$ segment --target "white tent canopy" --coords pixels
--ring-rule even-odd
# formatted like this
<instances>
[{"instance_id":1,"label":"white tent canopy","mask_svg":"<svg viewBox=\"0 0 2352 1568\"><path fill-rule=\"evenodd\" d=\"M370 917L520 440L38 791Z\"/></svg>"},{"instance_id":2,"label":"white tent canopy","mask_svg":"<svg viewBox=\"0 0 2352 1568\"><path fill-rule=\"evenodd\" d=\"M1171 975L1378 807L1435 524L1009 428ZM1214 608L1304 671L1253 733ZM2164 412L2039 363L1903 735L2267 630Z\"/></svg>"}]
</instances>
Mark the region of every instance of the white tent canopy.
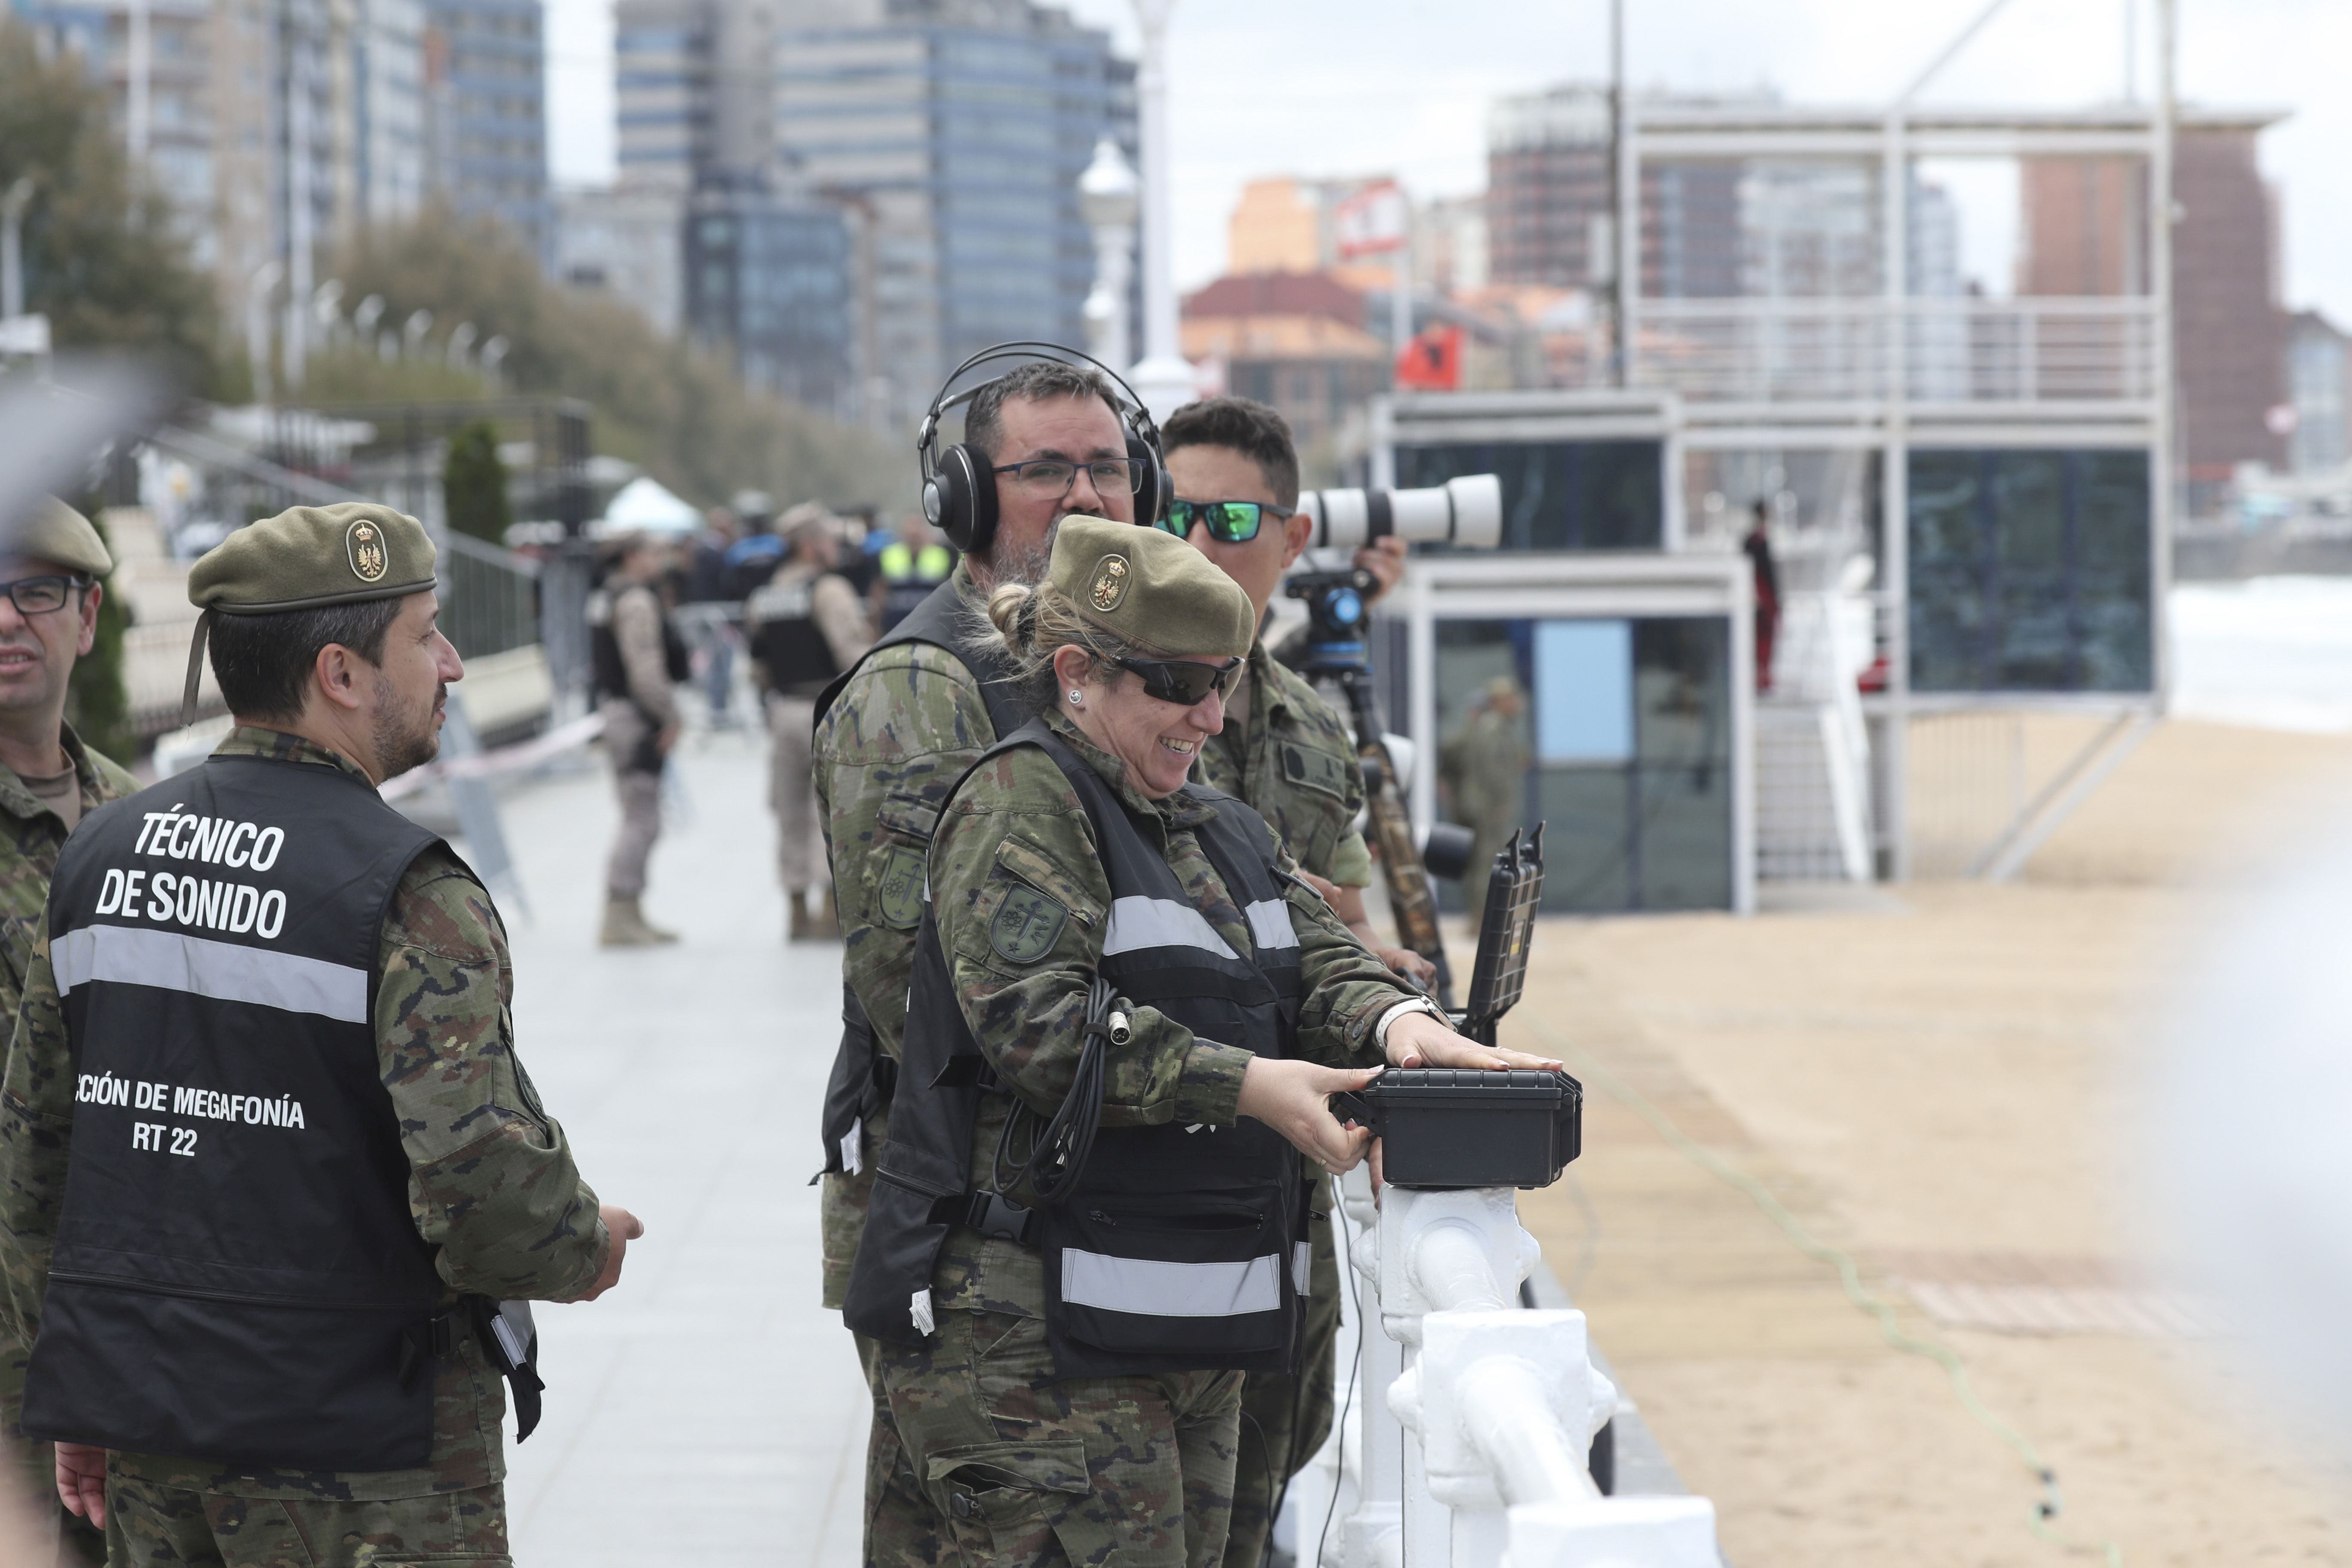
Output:
<instances>
[{"instance_id":1,"label":"white tent canopy","mask_svg":"<svg viewBox=\"0 0 2352 1568\"><path fill-rule=\"evenodd\" d=\"M700 511L648 477L638 477L615 493L602 518L590 531L598 537L611 537L640 531L683 535L697 532L704 526Z\"/></svg>"}]
</instances>

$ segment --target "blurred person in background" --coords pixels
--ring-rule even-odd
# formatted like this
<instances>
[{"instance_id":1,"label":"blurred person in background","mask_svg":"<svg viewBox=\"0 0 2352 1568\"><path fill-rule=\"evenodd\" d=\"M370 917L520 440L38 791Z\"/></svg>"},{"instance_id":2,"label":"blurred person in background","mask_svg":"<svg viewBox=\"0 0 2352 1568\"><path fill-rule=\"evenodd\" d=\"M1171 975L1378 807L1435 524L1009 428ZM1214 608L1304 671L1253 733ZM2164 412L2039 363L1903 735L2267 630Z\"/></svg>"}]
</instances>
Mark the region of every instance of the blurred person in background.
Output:
<instances>
[{"instance_id":1,"label":"blurred person in background","mask_svg":"<svg viewBox=\"0 0 2352 1568\"><path fill-rule=\"evenodd\" d=\"M739 492L731 504L741 528L740 536L724 552L722 586L726 598L740 603L762 584L784 557L785 546L777 530L773 500L763 491L749 490Z\"/></svg>"},{"instance_id":2,"label":"blurred person in background","mask_svg":"<svg viewBox=\"0 0 2352 1568\"><path fill-rule=\"evenodd\" d=\"M730 603L725 585L725 552L740 536L740 525L730 509L716 506L706 512L706 528L692 542L686 569L685 604L722 606ZM704 661L699 679L713 729L731 728L735 722L731 701L734 665L740 636L730 621L714 614L697 621Z\"/></svg>"},{"instance_id":3,"label":"blurred person in background","mask_svg":"<svg viewBox=\"0 0 2352 1568\"><path fill-rule=\"evenodd\" d=\"M1494 677L1460 730L1441 749L1441 773L1451 791L1455 813L1473 829L1473 844L1462 887L1474 932L1481 921L1494 858L1523 822L1527 774L1533 758L1524 722L1525 694L1514 678Z\"/></svg>"},{"instance_id":4,"label":"blurred person in background","mask_svg":"<svg viewBox=\"0 0 2352 1568\"><path fill-rule=\"evenodd\" d=\"M777 817L779 868L788 900L788 941L823 940L838 934L828 888L818 880L819 829L813 780L815 700L830 683L856 664L874 639L866 609L850 581L840 571L840 521L822 510L797 507L786 516L785 537L791 553L770 581L745 602L745 625L763 685L772 741L770 804Z\"/></svg>"},{"instance_id":5,"label":"blurred person in background","mask_svg":"<svg viewBox=\"0 0 2352 1568\"><path fill-rule=\"evenodd\" d=\"M1263 640L1255 640L1224 702L1223 729L1202 742L1192 777L1246 804L1264 817L1339 919L1390 968L1425 986L1434 968L1416 952L1382 942L1372 929L1362 894L1373 876L1371 857L1357 824L1366 808L1362 771L1347 721L1306 679L1267 655ZM1166 531L1186 538L1249 596L1255 625L1263 627L1271 599L1310 539L1311 520L1297 510L1299 470L1292 432L1278 411L1254 400L1229 396L1192 403L1174 411L1161 431L1173 498ZM1243 1384L1244 1436L1223 1563L1231 1568L1259 1568L1280 1497L1295 1471L1321 1447L1333 1419L1337 1342L1341 1317L1330 1186L1310 1163L1305 1173L1312 1200L1310 1282L1301 1366L1296 1373L1250 1372ZM1382 563L1402 568L1402 550L1377 552Z\"/></svg>"},{"instance_id":6,"label":"blurred person in background","mask_svg":"<svg viewBox=\"0 0 2352 1568\"><path fill-rule=\"evenodd\" d=\"M671 564L672 549L656 535L635 534L618 542L612 569L588 604L595 692L604 722L603 741L614 772L622 819L608 863L602 946L635 946L676 942L676 934L649 925L641 911L649 857L659 833L661 784L667 759L682 730L675 687L691 675L687 651L660 596L658 583Z\"/></svg>"},{"instance_id":7,"label":"blurred person in background","mask_svg":"<svg viewBox=\"0 0 2352 1568\"><path fill-rule=\"evenodd\" d=\"M84 815L140 787L126 770L84 745L63 718L75 661L92 648L103 580L114 563L89 520L59 500L44 497L29 515L0 534L0 1030L13 1032L32 954L32 939L43 914L60 848ZM105 1561L105 1538L90 1522L67 1510L57 1497L53 1445L26 1438L19 1426L27 1347L0 1328L0 1429L23 1465L28 1494L53 1539L61 1527L60 1563L95 1565Z\"/></svg>"},{"instance_id":8,"label":"blurred person in background","mask_svg":"<svg viewBox=\"0 0 2352 1568\"><path fill-rule=\"evenodd\" d=\"M941 536L918 515L900 518L892 535L877 552L875 593L878 630L886 635L953 574L957 555Z\"/></svg>"},{"instance_id":9,"label":"blurred person in background","mask_svg":"<svg viewBox=\"0 0 2352 1568\"><path fill-rule=\"evenodd\" d=\"M1769 534L1770 502L1759 497L1753 504L1753 521L1740 546L1752 565L1755 598L1754 630L1756 689L1762 694L1772 690L1772 667L1781 605L1776 563Z\"/></svg>"}]
</instances>

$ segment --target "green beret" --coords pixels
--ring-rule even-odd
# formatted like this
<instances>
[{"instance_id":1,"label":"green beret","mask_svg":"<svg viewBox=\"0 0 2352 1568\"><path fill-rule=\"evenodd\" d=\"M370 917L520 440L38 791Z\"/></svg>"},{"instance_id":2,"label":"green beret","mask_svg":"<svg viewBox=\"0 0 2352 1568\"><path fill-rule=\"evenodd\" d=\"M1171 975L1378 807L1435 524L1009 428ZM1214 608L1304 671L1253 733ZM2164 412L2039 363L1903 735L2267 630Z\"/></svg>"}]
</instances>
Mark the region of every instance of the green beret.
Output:
<instances>
[{"instance_id":1,"label":"green beret","mask_svg":"<svg viewBox=\"0 0 2352 1568\"><path fill-rule=\"evenodd\" d=\"M189 572L189 601L208 611L239 615L258 615L404 596L435 588L435 546L418 521L374 503L340 503L327 506L298 507L237 530L198 560Z\"/></svg>"},{"instance_id":2,"label":"green beret","mask_svg":"<svg viewBox=\"0 0 2352 1568\"><path fill-rule=\"evenodd\" d=\"M44 495L36 499L29 516L9 530L0 547L0 552L27 560L54 564L94 577L104 577L112 572L114 564L96 529L83 514L54 497Z\"/></svg>"},{"instance_id":3,"label":"green beret","mask_svg":"<svg viewBox=\"0 0 2352 1568\"><path fill-rule=\"evenodd\" d=\"M1180 658L1237 657L1247 655L1255 641L1256 619L1249 595L1202 552L1184 540L1153 528L1074 514L1059 521L1051 555L1048 581L1087 618L1133 645Z\"/></svg>"}]
</instances>

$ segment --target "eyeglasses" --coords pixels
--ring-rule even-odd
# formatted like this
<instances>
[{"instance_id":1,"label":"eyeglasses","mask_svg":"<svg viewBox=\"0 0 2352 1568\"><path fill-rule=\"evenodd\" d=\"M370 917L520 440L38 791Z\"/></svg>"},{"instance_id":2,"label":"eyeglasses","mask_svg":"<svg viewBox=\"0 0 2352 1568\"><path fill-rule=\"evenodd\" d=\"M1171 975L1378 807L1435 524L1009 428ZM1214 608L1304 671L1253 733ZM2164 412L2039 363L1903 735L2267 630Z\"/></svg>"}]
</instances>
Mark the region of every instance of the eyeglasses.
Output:
<instances>
[{"instance_id":1,"label":"eyeglasses","mask_svg":"<svg viewBox=\"0 0 2352 1568\"><path fill-rule=\"evenodd\" d=\"M1188 538L1195 524L1206 527L1212 539L1224 543L1246 543L1257 537L1265 515L1286 521L1296 512L1268 503L1243 500L1195 501L1178 499L1170 502L1168 518L1153 525L1180 538Z\"/></svg>"},{"instance_id":2,"label":"eyeglasses","mask_svg":"<svg viewBox=\"0 0 2352 1568\"><path fill-rule=\"evenodd\" d=\"M88 585L88 580L80 577L62 575L41 575L15 580L4 584L9 599L19 613L26 616L54 612L65 606L73 589Z\"/></svg>"},{"instance_id":3,"label":"eyeglasses","mask_svg":"<svg viewBox=\"0 0 2352 1568\"><path fill-rule=\"evenodd\" d=\"M1221 695L1229 694L1245 660L1235 657L1221 666L1193 662L1121 658L1115 660L1118 667L1140 676L1144 693L1159 700L1183 706L1198 705L1214 689Z\"/></svg>"},{"instance_id":4,"label":"eyeglasses","mask_svg":"<svg viewBox=\"0 0 2352 1568\"><path fill-rule=\"evenodd\" d=\"M1076 474L1083 467L1098 494L1134 494L1138 487L1138 466L1133 460L1125 458L1098 460L1081 465L1060 459L1037 459L995 467L992 472L1014 474L1016 486L1033 496L1059 498L1073 489Z\"/></svg>"}]
</instances>

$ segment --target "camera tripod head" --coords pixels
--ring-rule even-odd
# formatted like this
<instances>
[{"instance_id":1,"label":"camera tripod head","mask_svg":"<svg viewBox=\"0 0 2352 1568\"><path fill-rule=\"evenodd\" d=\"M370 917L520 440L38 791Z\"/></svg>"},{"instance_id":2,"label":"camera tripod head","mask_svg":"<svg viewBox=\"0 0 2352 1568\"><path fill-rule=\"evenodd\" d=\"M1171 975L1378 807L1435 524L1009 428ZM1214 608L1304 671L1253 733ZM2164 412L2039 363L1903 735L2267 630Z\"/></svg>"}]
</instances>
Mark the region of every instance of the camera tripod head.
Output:
<instances>
[{"instance_id":1,"label":"camera tripod head","mask_svg":"<svg viewBox=\"0 0 2352 1568\"><path fill-rule=\"evenodd\" d=\"M1285 595L1305 602L1308 614L1308 640L1299 671L1311 679L1319 675L1368 674L1366 631L1371 597L1379 592L1379 580L1367 568L1352 567L1341 570L1296 574L1285 581Z\"/></svg>"}]
</instances>

